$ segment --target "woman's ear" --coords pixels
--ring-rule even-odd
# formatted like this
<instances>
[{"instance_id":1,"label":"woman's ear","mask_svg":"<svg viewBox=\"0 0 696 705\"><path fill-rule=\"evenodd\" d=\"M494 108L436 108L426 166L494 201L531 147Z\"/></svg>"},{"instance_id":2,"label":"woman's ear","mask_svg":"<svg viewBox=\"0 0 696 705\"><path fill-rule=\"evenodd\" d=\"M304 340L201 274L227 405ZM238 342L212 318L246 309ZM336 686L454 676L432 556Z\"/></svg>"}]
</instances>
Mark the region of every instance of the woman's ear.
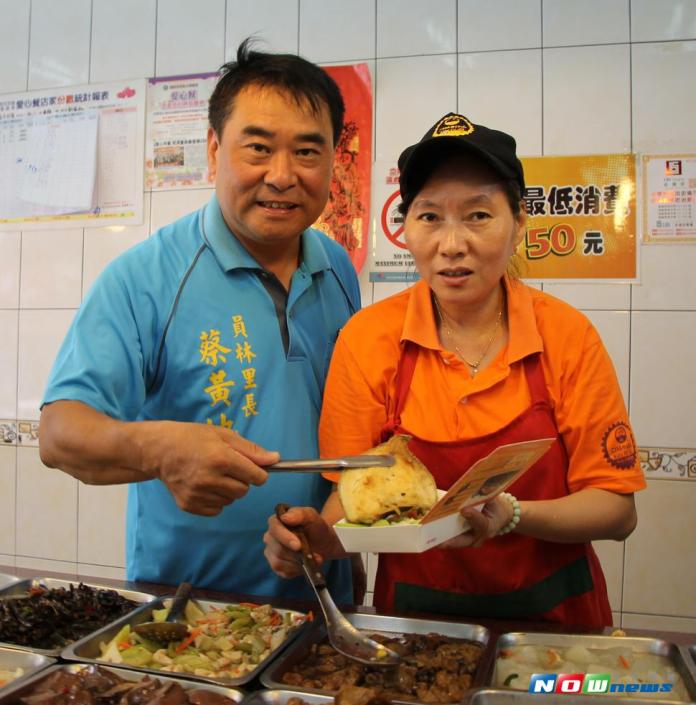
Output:
<instances>
[{"instance_id":1,"label":"woman's ear","mask_svg":"<svg viewBox=\"0 0 696 705\"><path fill-rule=\"evenodd\" d=\"M515 217L515 233L513 238L512 247L513 252L516 252L519 245L524 238L526 233L527 219L526 206L524 200L520 200L520 207L519 212Z\"/></svg>"}]
</instances>

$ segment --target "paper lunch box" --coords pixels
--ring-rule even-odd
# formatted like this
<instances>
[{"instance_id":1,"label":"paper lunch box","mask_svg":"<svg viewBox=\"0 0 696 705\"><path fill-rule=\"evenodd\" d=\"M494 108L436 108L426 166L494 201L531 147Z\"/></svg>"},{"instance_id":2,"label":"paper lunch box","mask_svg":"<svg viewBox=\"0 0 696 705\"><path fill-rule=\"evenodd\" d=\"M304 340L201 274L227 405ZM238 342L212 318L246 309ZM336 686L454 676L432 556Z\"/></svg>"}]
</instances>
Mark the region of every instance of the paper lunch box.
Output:
<instances>
[{"instance_id":1,"label":"paper lunch box","mask_svg":"<svg viewBox=\"0 0 696 705\"><path fill-rule=\"evenodd\" d=\"M459 511L466 507L482 508L484 503L503 491L546 453L555 439L545 438L499 446L487 456L478 461L446 492L438 490L439 500L433 507L418 523L396 524L385 526L352 526L341 520L333 526L345 550L349 552L398 553L422 553L467 530L468 524Z\"/></svg>"}]
</instances>

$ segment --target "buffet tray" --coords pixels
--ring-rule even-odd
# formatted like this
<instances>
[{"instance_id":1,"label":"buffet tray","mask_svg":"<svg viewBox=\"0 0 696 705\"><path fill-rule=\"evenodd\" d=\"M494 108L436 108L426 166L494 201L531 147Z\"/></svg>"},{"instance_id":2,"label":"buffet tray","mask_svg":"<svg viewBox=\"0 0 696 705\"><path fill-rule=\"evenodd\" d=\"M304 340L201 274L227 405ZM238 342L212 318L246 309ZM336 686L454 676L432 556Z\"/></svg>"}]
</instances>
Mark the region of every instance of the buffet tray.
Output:
<instances>
[{"instance_id":1,"label":"buffet tray","mask_svg":"<svg viewBox=\"0 0 696 705\"><path fill-rule=\"evenodd\" d=\"M171 600L172 596L164 596L132 612L65 648L60 655L65 660L116 666L100 658L100 643L107 643L127 624L132 626L153 620L153 610L163 608L166 600ZM167 673L173 677L190 679L201 682L236 686L245 684L254 679L263 670L294 640L306 629L307 624L305 620L297 626L275 650L252 670L245 674L236 678L224 679L201 676L190 673ZM197 604L202 610L218 609L237 603L230 601L210 601L195 599ZM149 673L158 677L163 671L145 667L129 666L127 668L140 673ZM279 613L305 617L305 613L274 607Z\"/></svg>"},{"instance_id":2,"label":"buffet tray","mask_svg":"<svg viewBox=\"0 0 696 705\"><path fill-rule=\"evenodd\" d=\"M343 613L349 622L361 630L395 635L402 634L423 634L434 633L446 636L478 642L482 645L482 656L472 680L474 685L484 685L484 680L489 668L487 657L487 648L490 638L489 630L479 625L456 622L356 613ZM326 626L323 621L318 623L310 630L268 668L261 674L261 683L268 688L280 691L291 690L297 694L321 693L325 694L331 692L293 686L283 683L281 679L284 674L306 657L313 645L326 639Z\"/></svg>"},{"instance_id":3,"label":"buffet tray","mask_svg":"<svg viewBox=\"0 0 696 705\"><path fill-rule=\"evenodd\" d=\"M657 638L644 637L530 632L503 633L498 639L490 664L490 672L487 682L492 689L513 694L529 695L538 699L539 695L498 685L494 683L496 663L501 650L509 647L526 645L565 648L573 646L580 646L590 649L609 649L623 646L631 649L636 653L653 654L666 657L683 680L691 702L696 702L696 669L687 661L683 652L676 644ZM580 698L584 703L586 698L596 699L627 700L634 702L642 701L679 703L684 702L675 699L643 698L631 694L615 693L605 697L597 695L573 695L569 694L557 695L565 704L569 698ZM543 694L545 703L553 694ZM542 666L538 666L538 672L545 672Z\"/></svg>"},{"instance_id":4,"label":"buffet tray","mask_svg":"<svg viewBox=\"0 0 696 705\"><path fill-rule=\"evenodd\" d=\"M16 576L9 574L4 573L0 573L0 589L12 584L20 580L20 578Z\"/></svg>"},{"instance_id":5,"label":"buffet tray","mask_svg":"<svg viewBox=\"0 0 696 705\"><path fill-rule=\"evenodd\" d=\"M298 691L276 689L272 690L261 690L251 693L245 697L242 705L285 705L290 698L295 697L300 697L311 705L318 705L333 704L334 700L333 696L325 695L314 693L298 693Z\"/></svg>"},{"instance_id":6,"label":"buffet tray","mask_svg":"<svg viewBox=\"0 0 696 705\"><path fill-rule=\"evenodd\" d=\"M604 696L594 695L548 694L541 695L512 689L478 688L466 692L461 705L613 705L617 705L617 699L623 705L627 705L627 699L617 695L608 695ZM652 698L646 699L631 697L629 702L633 705L677 705L677 701Z\"/></svg>"},{"instance_id":7,"label":"buffet tray","mask_svg":"<svg viewBox=\"0 0 696 705\"><path fill-rule=\"evenodd\" d=\"M38 672L42 671L55 663L55 659L40 654L3 647L0 647L0 669L7 670L22 668L24 671L23 675L11 681L4 686L0 686L0 699L6 691L7 692L19 685L33 678Z\"/></svg>"},{"instance_id":8,"label":"buffet tray","mask_svg":"<svg viewBox=\"0 0 696 705\"><path fill-rule=\"evenodd\" d=\"M49 589L68 588L72 585L78 585L81 581L38 577L21 579L0 589L0 601L4 598L11 598L23 596L29 589L43 587ZM82 581L82 584L94 589L115 591L123 597L137 603L149 603L155 600L156 596L152 594L104 585L98 583ZM5 646L11 648L55 657L59 656L64 647L57 647L53 649L45 649L0 641L0 646ZM133 611L140 609L136 607Z\"/></svg>"},{"instance_id":9,"label":"buffet tray","mask_svg":"<svg viewBox=\"0 0 696 705\"><path fill-rule=\"evenodd\" d=\"M19 679L13 682L0 692L0 705L9 705L25 695L44 678L57 670L61 670L71 673L77 673L91 665L86 663L71 663L67 664L57 665L35 674L20 683ZM160 681L165 682L173 681L179 684L184 690L197 689L212 691L231 699L236 703L240 703L244 697L243 691L218 685L203 684L193 681L168 676L159 672L156 676ZM129 681L140 681L146 674L130 669L115 667L100 663L100 668L113 672L123 679Z\"/></svg>"}]
</instances>

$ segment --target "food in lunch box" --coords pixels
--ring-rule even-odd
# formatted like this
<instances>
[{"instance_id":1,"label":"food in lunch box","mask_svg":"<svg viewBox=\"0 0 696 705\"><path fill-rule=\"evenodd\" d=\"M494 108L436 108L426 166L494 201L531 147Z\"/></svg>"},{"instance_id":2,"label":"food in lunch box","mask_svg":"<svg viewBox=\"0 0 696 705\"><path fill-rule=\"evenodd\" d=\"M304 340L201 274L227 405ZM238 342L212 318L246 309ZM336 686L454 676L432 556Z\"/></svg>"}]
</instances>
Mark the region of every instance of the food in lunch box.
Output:
<instances>
[{"instance_id":1,"label":"food in lunch box","mask_svg":"<svg viewBox=\"0 0 696 705\"><path fill-rule=\"evenodd\" d=\"M636 650L629 645L609 648L587 647L578 644L568 647L555 647L528 644L507 646L500 650L496 663L493 685L527 691L532 674L544 673L585 674L607 674L610 678L610 684L616 684L623 696L642 698L650 697L665 700L690 701L684 682L668 657L662 655ZM638 684L638 688L626 690L624 686L628 684Z\"/></svg>"},{"instance_id":2,"label":"food in lunch box","mask_svg":"<svg viewBox=\"0 0 696 705\"><path fill-rule=\"evenodd\" d=\"M65 705L69 703L87 705L91 703L102 705L190 705L233 705L233 700L219 693L203 689L184 689L179 683L172 681L162 681L148 675L138 680L125 680L112 671L96 666L88 666L75 673L64 670L56 670L36 684L32 689L16 700L24 705Z\"/></svg>"},{"instance_id":3,"label":"food in lunch box","mask_svg":"<svg viewBox=\"0 0 696 705\"><path fill-rule=\"evenodd\" d=\"M395 435L386 442L368 451L364 454L392 454L395 458L395 464L388 468L349 469L342 472L338 484L338 494L347 522L359 524L386 525L405 518L417 521L437 502L437 488L434 478L420 461L408 448L409 436Z\"/></svg>"},{"instance_id":4,"label":"food in lunch box","mask_svg":"<svg viewBox=\"0 0 696 705\"><path fill-rule=\"evenodd\" d=\"M404 700L416 700L427 703L452 703L461 701L464 691L471 687L474 674L482 657L483 645L478 642L435 634L406 634L394 636L376 633L370 637L402 655L402 661L396 669L387 669L363 665L338 654L327 642L313 644L308 655L281 676L282 683L289 686L335 692L348 685L368 687L384 698Z\"/></svg>"},{"instance_id":5,"label":"food in lunch box","mask_svg":"<svg viewBox=\"0 0 696 705\"><path fill-rule=\"evenodd\" d=\"M42 649L53 649L62 647L109 623L133 610L137 605L114 590L93 588L81 583L66 588L31 587L25 596L10 596L0 599L0 642Z\"/></svg>"},{"instance_id":6,"label":"food in lunch box","mask_svg":"<svg viewBox=\"0 0 696 705\"><path fill-rule=\"evenodd\" d=\"M21 667L17 667L12 669L3 668L0 663L0 687L4 686L11 681L23 675L24 671Z\"/></svg>"},{"instance_id":7,"label":"food in lunch box","mask_svg":"<svg viewBox=\"0 0 696 705\"><path fill-rule=\"evenodd\" d=\"M134 632L127 623L109 642L100 644L101 659L112 663L176 673L187 673L215 679L235 679L253 670L274 650L281 645L291 631L305 621L306 616L296 613L279 611L267 604L240 603L211 608L207 611L200 609L194 601L188 601L184 613L190 633L184 640L171 642L165 647ZM153 610L154 621L166 619L169 605L162 610Z\"/></svg>"}]
</instances>

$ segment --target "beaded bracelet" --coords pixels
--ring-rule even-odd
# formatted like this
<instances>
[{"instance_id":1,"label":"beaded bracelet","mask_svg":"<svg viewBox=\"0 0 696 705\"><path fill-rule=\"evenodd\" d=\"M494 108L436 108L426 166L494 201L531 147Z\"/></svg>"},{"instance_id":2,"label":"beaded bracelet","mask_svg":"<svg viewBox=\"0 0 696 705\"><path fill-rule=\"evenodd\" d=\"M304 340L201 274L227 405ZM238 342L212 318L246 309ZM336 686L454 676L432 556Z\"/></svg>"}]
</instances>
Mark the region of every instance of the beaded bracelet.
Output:
<instances>
[{"instance_id":1,"label":"beaded bracelet","mask_svg":"<svg viewBox=\"0 0 696 705\"><path fill-rule=\"evenodd\" d=\"M514 530L520 521L520 504L516 497L507 492L501 492L500 497L504 498L512 504L513 514L509 523L498 531L498 536L504 535Z\"/></svg>"}]
</instances>

